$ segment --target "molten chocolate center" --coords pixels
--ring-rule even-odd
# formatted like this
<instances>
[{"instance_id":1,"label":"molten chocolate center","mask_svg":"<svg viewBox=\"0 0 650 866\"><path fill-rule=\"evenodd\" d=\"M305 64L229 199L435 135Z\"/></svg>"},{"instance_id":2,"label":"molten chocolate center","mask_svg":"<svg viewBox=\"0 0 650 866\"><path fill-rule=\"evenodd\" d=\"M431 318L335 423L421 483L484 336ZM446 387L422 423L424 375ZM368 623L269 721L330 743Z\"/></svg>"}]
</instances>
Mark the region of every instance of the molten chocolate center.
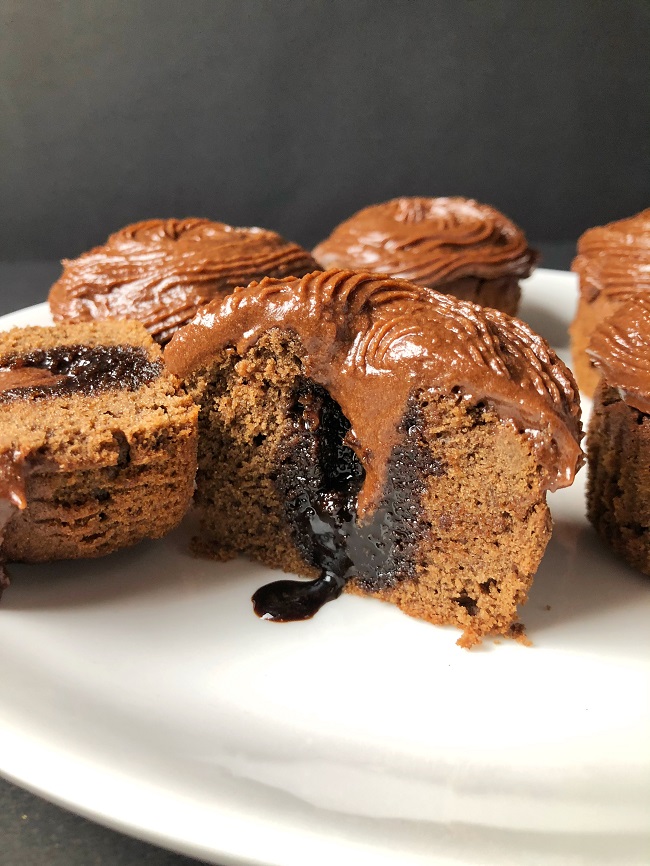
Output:
<instances>
[{"instance_id":1,"label":"molten chocolate center","mask_svg":"<svg viewBox=\"0 0 650 866\"><path fill-rule=\"evenodd\" d=\"M150 360L142 347L124 346L95 346L67 345L45 350L35 350L29 353L6 356L0 359L0 404L19 399L35 399L64 396L76 393L91 395L97 392L115 389L134 390L158 377L162 370L162 363Z\"/></svg>"},{"instance_id":2,"label":"molten chocolate center","mask_svg":"<svg viewBox=\"0 0 650 866\"><path fill-rule=\"evenodd\" d=\"M307 563L320 569L321 575L314 581L281 580L262 587L253 596L255 612L263 618L275 621L291 621L311 618L325 603L339 596L348 582L354 578L366 591L378 591L415 576L416 549L425 531L420 503L424 476L444 474L442 465L432 458L420 439L420 427L417 417L405 419L400 444L394 448L389 464L388 478L380 504L368 520L358 522L356 505L358 493L364 480L364 471L355 453L345 442L351 427L338 405L321 386L305 379L298 387L293 412L293 433L287 444L275 482L285 502L285 511L297 548Z\"/></svg>"}]
</instances>

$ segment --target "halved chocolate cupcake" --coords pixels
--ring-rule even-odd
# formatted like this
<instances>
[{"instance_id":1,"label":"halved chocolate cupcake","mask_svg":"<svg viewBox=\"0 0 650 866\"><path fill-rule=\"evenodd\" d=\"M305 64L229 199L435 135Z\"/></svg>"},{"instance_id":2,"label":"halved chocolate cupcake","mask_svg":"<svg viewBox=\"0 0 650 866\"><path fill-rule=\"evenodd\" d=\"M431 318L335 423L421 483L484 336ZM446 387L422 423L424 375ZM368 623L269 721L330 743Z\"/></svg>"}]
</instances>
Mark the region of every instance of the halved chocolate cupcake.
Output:
<instances>
[{"instance_id":1,"label":"halved chocolate cupcake","mask_svg":"<svg viewBox=\"0 0 650 866\"><path fill-rule=\"evenodd\" d=\"M191 399L179 389L179 381L164 370L160 349L138 322L108 322L16 329L0 334L0 555L4 561L36 561L99 556L147 538L159 538L179 523L191 500L196 463L197 410Z\"/></svg>"},{"instance_id":2,"label":"halved chocolate cupcake","mask_svg":"<svg viewBox=\"0 0 650 866\"><path fill-rule=\"evenodd\" d=\"M517 606L524 602L552 529L545 491L570 484L582 458L579 402L572 374L542 339L517 319L400 280L349 271L333 270L284 281L267 279L211 303L171 340L164 353L167 366L183 379L200 405L197 503L201 518L203 550L220 558L241 552L266 564L316 579L309 583L286 581L268 586L255 596L259 614L270 619L303 619L344 590L390 600L411 615L437 623L460 624L466 646L491 633L517 633Z\"/></svg>"}]
</instances>

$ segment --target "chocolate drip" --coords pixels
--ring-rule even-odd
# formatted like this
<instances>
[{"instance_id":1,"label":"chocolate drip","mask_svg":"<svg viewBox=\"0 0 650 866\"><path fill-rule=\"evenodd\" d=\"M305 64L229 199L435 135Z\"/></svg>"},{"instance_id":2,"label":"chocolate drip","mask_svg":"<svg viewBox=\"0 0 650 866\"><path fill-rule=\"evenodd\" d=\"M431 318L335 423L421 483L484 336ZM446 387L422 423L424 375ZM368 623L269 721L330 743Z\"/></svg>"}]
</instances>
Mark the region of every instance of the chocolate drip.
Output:
<instances>
[{"instance_id":1,"label":"chocolate drip","mask_svg":"<svg viewBox=\"0 0 650 866\"><path fill-rule=\"evenodd\" d=\"M426 476L444 474L444 467L432 458L420 439L420 422L415 408L410 412L401 431L401 440L394 450L389 463L388 480L379 506L368 521L359 521L357 513L357 497L365 476L361 463L347 442L351 434L350 423L323 387L304 379L298 386L293 411L293 432L286 445L275 482L285 502L285 512L296 546L307 563L322 570L320 577L310 582L282 580L263 587L253 595L254 611L263 618L283 622L310 618L327 602L338 597L350 580L355 580L367 591L377 591L414 577L415 552L427 528L422 522L421 496Z\"/></svg>"},{"instance_id":2,"label":"chocolate drip","mask_svg":"<svg viewBox=\"0 0 650 866\"><path fill-rule=\"evenodd\" d=\"M21 399L37 399L66 396L76 393L89 394L114 389L135 390L157 378L162 373L162 362L151 361L142 347L122 346L94 346L66 345L46 350L36 350L26 354L6 356L0 359L0 403Z\"/></svg>"},{"instance_id":3,"label":"chocolate drip","mask_svg":"<svg viewBox=\"0 0 650 866\"><path fill-rule=\"evenodd\" d=\"M270 583L257 590L252 597L255 613L261 618L276 622L300 621L312 618L321 608L326 603L339 597L347 581L333 574L326 572L316 580L303 582L292 580L283 580Z\"/></svg>"},{"instance_id":4,"label":"chocolate drip","mask_svg":"<svg viewBox=\"0 0 650 866\"><path fill-rule=\"evenodd\" d=\"M24 477L24 457L20 452L0 454L0 547L2 542L2 534L4 526L8 520L11 513L11 507L22 509L26 507L26 501Z\"/></svg>"}]
</instances>

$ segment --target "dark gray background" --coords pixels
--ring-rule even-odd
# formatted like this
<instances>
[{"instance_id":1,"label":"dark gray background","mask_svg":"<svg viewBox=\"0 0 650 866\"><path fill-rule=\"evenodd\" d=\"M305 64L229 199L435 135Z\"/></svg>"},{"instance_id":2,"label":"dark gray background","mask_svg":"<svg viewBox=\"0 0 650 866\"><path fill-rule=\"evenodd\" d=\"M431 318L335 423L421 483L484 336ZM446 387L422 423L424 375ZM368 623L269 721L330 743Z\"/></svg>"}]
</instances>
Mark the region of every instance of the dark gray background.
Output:
<instances>
[{"instance_id":1,"label":"dark gray background","mask_svg":"<svg viewBox=\"0 0 650 866\"><path fill-rule=\"evenodd\" d=\"M650 204L650 3L646 0L538 0L534 3L470 0L386 2L363 0L241 0L133 0L51 0L47 3L0 0L0 314L44 298L59 269L55 260L80 253L129 221L155 216L206 216L239 224L262 224L310 246L358 207L399 194L464 194L495 204L517 220L542 248L547 266L568 267L576 238L586 227L630 214ZM180 866L194 861L130 839L64 811L0 779L0 866Z\"/></svg>"},{"instance_id":2,"label":"dark gray background","mask_svg":"<svg viewBox=\"0 0 650 866\"><path fill-rule=\"evenodd\" d=\"M401 194L463 194L494 204L518 221L534 241L574 240L586 227L636 212L650 203L650 3L646 0L543 0L530 4L504 0L408 0L399 3L373 0L137 0L62 0L45 3L0 2L0 203L0 259L56 259L77 254L128 222L148 217L193 215L274 228L308 246L325 236L335 223L363 205Z\"/></svg>"}]
</instances>

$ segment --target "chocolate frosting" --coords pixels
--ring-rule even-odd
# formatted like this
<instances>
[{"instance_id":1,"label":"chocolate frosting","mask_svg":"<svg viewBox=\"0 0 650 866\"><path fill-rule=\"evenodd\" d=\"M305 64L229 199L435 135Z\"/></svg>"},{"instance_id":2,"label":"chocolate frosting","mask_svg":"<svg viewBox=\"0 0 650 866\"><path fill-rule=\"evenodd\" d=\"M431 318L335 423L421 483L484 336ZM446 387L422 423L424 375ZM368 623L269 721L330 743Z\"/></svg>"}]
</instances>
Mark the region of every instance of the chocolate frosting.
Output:
<instances>
[{"instance_id":1,"label":"chocolate frosting","mask_svg":"<svg viewBox=\"0 0 650 866\"><path fill-rule=\"evenodd\" d=\"M643 413L650 413L650 297L637 299L621 306L616 312L597 327L592 335L587 351L609 386L617 388L623 400Z\"/></svg>"},{"instance_id":2,"label":"chocolate frosting","mask_svg":"<svg viewBox=\"0 0 650 866\"><path fill-rule=\"evenodd\" d=\"M650 294L650 208L632 217L590 229L582 235L578 242L578 254L571 267L579 275L582 295L589 303L602 294L620 301L646 291Z\"/></svg>"},{"instance_id":3,"label":"chocolate frosting","mask_svg":"<svg viewBox=\"0 0 650 866\"><path fill-rule=\"evenodd\" d=\"M325 267L356 268L410 280L422 286L435 288L465 277L493 279L505 276L524 277L529 275L538 257L536 252L529 248L523 232L500 212L490 206L459 197L445 198L403 197L365 208L342 223L313 251L316 259Z\"/></svg>"},{"instance_id":4,"label":"chocolate frosting","mask_svg":"<svg viewBox=\"0 0 650 866\"><path fill-rule=\"evenodd\" d=\"M50 290L49 302L54 320L88 321L93 319L128 318L140 320L159 343L165 343L175 330L193 317L200 306L240 285L268 276L302 275L317 267L311 255L295 243L289 242L274 232L259 228L239 228L203 219L145 221L131 225L110 236L105 245L95 248L76 259L63 261L63 274Z\"/></svg>"},{"instance_id":5,"label":"chocolate frosting","mask_svg":"<svg viewBox=\"0 0 650 866\"><path fill-rule=\"evenodd\" d=\"M424 289L412 283L362 272L332 270L286 280L266 279L209 304L165 348L165 362L170 371L184 378L209 364L216 354L231 346L241 355L267 331L276 328L297 334L303 349L302 360L306 375L327 389L352 425L345 442L354 449L366 473L357 504L359 517L366 518L379 501L385 478L385 471L410 395L419 391L457 395L472 405L482 400L492 406L503 420L527 434L541 466L546 489L569 485L582 461L580 413L577 387L570 371L542 339L524 323L499 312Z\"/></svg>"}]
</instances>

